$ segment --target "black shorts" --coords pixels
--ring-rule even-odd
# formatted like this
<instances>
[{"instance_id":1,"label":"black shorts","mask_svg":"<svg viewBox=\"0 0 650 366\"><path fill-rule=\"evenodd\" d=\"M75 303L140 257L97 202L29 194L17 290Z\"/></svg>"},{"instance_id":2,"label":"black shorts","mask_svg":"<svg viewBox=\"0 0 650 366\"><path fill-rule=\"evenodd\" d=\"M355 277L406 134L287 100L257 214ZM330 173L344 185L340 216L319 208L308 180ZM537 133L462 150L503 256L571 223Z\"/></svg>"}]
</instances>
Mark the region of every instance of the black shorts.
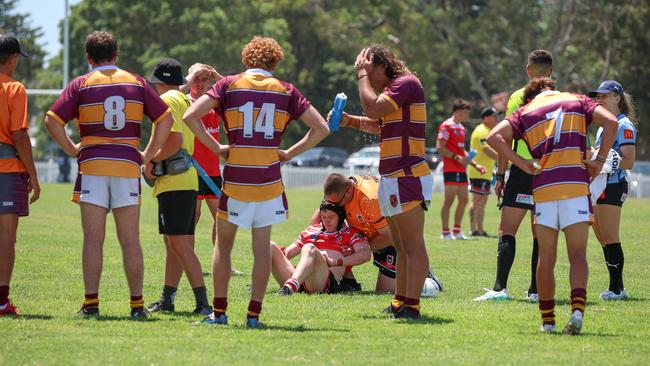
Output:
<instances>
[{"instance_id":1,"label":"black shorts","mask_svg":"<svg viewBox=\"0 0 650 366\"><path fill-rule=\"evenodd\" d=\"M11 173L0 173L0 214L15 214L19 216L28 216L29 210L28 183L28 176L26 173L18 172L13 172Z\"/></svg>"},{"instance_id":2,"label":"black shorts","mask_svg":"<svg viewBox=\"0 0 650 366\"><path fill-rule=\"evenodd\" d=\"M447 173L443 173L443 178L445 186L446 185L467 185L468 181L467 174L462 172L445 172Z\"/></svg>"},{"instance_id":3,"label":"black shorts","mask_svg":"<svg viewBox=\"0 0 650 366\"><path fill-rule=\"evenodd\" d=\"M596 203L598 205L613 205L621 208L628 195L628 181L622 181L618 183L607 184L605 189L601 195L598 199Z\"/></svg>"},{"instance_id":4,"label":"black shorts","mask_svg":"<svg viewBox=\"0 0 650 366\"><path fill-rule=\"evenodd\" d=\"M198 199L200 200L207 199L217 199L217 197L214 193L205 182L202 177L198 176ZM210 178L219 189L223 188L222 187L222 176L211 176Z\"/></svg>"},{"instance_id":5,"label":"black shorts","mask_svg":"<svg viewBox=\"0 0 650 366\"><path fill-rule=\"evenodd\" d=\"M482 195L489 195L490 193L491 180L482 179L470 179L470 192Z\"/></svg>"},{"instance_id":6,"label":"black shorts","mask_svg":"<svg viewBox=\"0 0 650 366\"><path fill-rule=\"evenodd\" d=\"M510 174L508 180L505 185L501 206L510 207L532 210L534 209L534 203L532 189L532 176L526 173L522 170L514 165L511 165Z\"/></svg>"},{"instance_id":7,"label":"black shorts","mask_svg":"<svg viewBox=\"0 0 650 366\"><path fill-rule=\"evenodd\" d=\"M391 246L373 252L373 264L378 268L380 273L390 278L396 278L396 263L397 253L395 247Z\"/></svg>"},{"instance_id":8,"label":"black shorts","mask_svg":"<svg viewBox=\"0 0 650 366\"><path fill-rule=\"evenodd\" d=\"M302 292L312 294L320 293L323 294L332 294L338 292L339 287L339 283L338 283L334 274L330 271L329 270L328 282L323 290L319 292L316 292L312 291L305 286L303 282L300 287L299 292Z\"/></svg>"},{"instance_id":9,"label":"black shorts","mask_svg":"<svg viewBox=\"0 0 650 366\"><path fill-rule=\"evenodd\" d=\"M194 235L195 226L195 222L197 191L191 190L184 190L182 191L171 191L162 193L157 196L158 202L158 210L159 234L174 235Z\"/></svg>"}]
</instances>

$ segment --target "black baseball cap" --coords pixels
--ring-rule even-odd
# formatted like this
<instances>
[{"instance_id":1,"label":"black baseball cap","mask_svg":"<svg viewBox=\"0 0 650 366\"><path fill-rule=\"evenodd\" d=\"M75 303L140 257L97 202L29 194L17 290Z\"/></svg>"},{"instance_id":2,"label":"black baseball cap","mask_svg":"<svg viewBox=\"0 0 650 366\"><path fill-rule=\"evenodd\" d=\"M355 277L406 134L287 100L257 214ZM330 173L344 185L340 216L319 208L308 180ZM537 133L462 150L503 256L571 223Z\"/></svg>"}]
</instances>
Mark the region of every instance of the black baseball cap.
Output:
<instances>
[{"instance_id":1,"label":"black baseball cap","mask_svg":"<svg viewBox=\"0 0 650 366\"><path fill-rule=\"evenodd\" d=\"M497 110L493 107L490 106L485 108L481 111L480 117L482 118L496 114L497 114Z\"/></svg>"},{"instance_id":2,"label":"black baseball cap","mask_svg":"<svg viewBox=\"0 0 650 366\"><path fill-rule=\"evenodd\" d=\"M184 78L181 64L177 60L169 58L165 58L158 62L154 69L153 74L148 77L147 79L150 83L155 84L182 85L186 83Z\"/></svg>"},{"instance_id":3,"label":"black baseball cap","mask_svg":"<svg viewBox=\"0 0 650 366\"><path fill-rule=\"evenodd\" d=\"M623 86L619 82L612 80L606 80L601 83L597 89L589 92L589 97L594 97L598 94L607 94L613 92L619 95L623 95L624 91Z\"/></svg>"},{"instance_id":4,"label":"black baseball cap","mask_svg":"<svg viewBox=\"0 0 650 366\"><path fill-rule=\"evenodd\" d=\"M17 37L13 34L2 34L0 37L0 54L8 55L11 54L20 54L21 56L28 57L29 55L22 47Z\"/></svg>"}]
</instances>

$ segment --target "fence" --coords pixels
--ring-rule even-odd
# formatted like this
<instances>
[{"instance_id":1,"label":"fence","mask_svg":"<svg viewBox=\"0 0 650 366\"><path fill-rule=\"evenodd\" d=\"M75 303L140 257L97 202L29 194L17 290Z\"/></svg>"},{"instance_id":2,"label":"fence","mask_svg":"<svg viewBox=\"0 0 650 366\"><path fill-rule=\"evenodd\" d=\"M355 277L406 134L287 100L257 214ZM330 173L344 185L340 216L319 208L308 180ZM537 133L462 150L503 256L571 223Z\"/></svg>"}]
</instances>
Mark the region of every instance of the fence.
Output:
<instances>
[{"instance_id":1,"label":"fence","mask_svg":"<svg viewBox=\"0 0 650 366\"><path fill-rule=\"evenodd\" d=\"M322 187L327 176L331 173L337 173L347 176L363 174L378 175L376 168L372 169L334 168L316 168L302 167L282 166L282 172L283 182L286 188L313 188ZM635 198L650 197L650 176L638 174L628 174L629 190L628 197ZM58 161L52 160L46 161L36 162L36 167L41 183L52 183L62 181ZM442 175L437 171L434 175L434 192L442 192L444 188ZM71 160L70 175L70 179L75 179L77 172L77 165L74 160Z\"/></svg>"}]
</instances>

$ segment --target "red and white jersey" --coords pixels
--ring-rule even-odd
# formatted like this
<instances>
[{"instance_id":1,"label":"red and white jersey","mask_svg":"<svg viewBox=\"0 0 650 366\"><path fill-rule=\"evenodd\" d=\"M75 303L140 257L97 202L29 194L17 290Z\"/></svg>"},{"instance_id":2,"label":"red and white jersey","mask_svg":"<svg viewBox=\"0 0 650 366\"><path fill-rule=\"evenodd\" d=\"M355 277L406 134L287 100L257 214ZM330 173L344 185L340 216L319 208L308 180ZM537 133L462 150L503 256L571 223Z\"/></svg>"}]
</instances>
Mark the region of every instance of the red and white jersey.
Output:
<instances>
[{"instance_id":1,"label":"red and white jersey","mask_svg":"<svg viewBox=\"0 0 650 366\"><path fill-rule=\"evenodd\" d=\"M465 156L465 127L460 123L455 121L450 117L439 126L437 140L446 142L445 147L453 153L462 157ZM447 173L450 172L459 172L466 173L466 167L458 162L447 157L443 157L443 172Z\"/></svg>"},{"instance_id":2,"label":"red and white jersey","mask_svg":"<svg viewBox=\"0 0 650 366\"><path fill-rule=\"evenodd\" d=\"M300 248L307 244L313 244L320 250L331 250L342 253L349 248L351 248L356 244L368 241L358 229L348 227L347 225L343 225L339 231L329 233L324 231L321 223L317 225L311 225L301 232L298 239L294 243Z\"/></svg>"},{"instance_id":3,"label":"red and white jersey","mask_svg":"<svg viewBox=\"0 0 650 366\"><path fill-rule=\"evenodd\" d=\"M206 172L210 177L221 176L220 167L220 158L214 154L211 150L204 145L195 136L193 157ZM201 121L205 127L208 133L218 141L220 138L220 127L219 116L215 110L211 110L201 118ZM190 95L190 94L186 94L193 103L197 100Z\"/></svg>"}]
</instances>

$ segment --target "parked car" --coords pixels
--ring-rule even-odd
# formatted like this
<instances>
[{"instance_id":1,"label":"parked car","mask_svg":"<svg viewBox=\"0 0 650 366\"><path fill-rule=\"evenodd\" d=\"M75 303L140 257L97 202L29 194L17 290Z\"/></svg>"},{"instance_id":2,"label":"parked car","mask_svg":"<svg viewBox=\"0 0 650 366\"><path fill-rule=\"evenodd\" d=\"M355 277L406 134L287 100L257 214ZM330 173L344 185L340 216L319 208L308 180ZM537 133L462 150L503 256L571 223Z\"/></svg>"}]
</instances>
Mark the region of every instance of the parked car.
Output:
<instances>
[{"instance_id":1,"label":"parked car","mask_svg":"<svg viewBox=\"0 0 650 366\"><path fill-rule=\"evenodd\" d=\"M360 169L368 169L377 168L379 165L380 154L379 151L379 146L368 146L370 147L365 147L354 153L350 155L343 165L343 166L347 168Z\"/></svg>"},{"instance_id":2,"label":"parked car","mask_svg":"<svg viewBox=\"0 0 650 366\"><path fill-rule=\"evenodd\" d=\"M330 147L315 147L291 159L287 164L291 166L306 167L326 167L331 166L338 167L342 167L348 156L347 152L343 149Z\"/></svg>"}]
</instances>

